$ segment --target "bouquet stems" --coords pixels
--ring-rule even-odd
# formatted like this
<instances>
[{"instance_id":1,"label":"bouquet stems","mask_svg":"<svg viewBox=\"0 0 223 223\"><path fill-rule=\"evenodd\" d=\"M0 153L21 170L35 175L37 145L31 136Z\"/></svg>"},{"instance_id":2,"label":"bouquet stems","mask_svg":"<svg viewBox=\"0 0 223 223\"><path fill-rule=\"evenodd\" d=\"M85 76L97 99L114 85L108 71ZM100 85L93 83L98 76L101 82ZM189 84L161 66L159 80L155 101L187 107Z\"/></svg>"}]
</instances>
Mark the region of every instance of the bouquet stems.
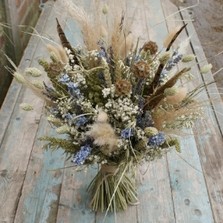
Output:
<instances>
[{"instance_id":1,"label":"bouquet stems","mask_svg":"<svg viewBox=\"0 0 223 223\"><path fill-rule=\"evenodd\" d=\"M90 204L91 208L95 211L101 211L99 212L109 211L113 212L125 210L127 209L128 205L134 205L138 204L137 194L136 190L134 170L130 170L126 171L127 168L120 168L116 166L106 165L108 164L102 164L100 170L91 183L89 188L91 195L91 200Z\"/></svg>"}]
</instances>

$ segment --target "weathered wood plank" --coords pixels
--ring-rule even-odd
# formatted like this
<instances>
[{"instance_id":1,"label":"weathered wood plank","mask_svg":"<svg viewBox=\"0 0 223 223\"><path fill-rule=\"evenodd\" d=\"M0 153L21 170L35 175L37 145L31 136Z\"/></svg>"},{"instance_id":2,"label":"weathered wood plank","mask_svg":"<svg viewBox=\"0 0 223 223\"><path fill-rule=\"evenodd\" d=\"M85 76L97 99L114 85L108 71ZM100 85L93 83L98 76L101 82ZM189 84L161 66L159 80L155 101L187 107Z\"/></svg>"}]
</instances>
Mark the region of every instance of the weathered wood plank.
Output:
<instances>
[{"instance_id":1,"label":"weathered wood plank","mask_svg":"<svg viewBox=\"0 0 223 223\"><path fill-rule=\"evenodd\" d=\"M187 136L181 139L181 153L179 154L172 152L168 154L168 164L172 190L173 199L174 203L174 207L176 222L196 222L209 223L214 222L211 209L208 195L200 162L196 147L196 143L193 136ZM193 134L188 132L188 134Z\"/></svg>"},{"instance_id":2,"label":"weathered wood plank","mask_svg":"<svg viewBox=\"0 0 223 223\"><path fill-rule=\"evenodd\" d=\"M0 156L0 168L2 175L0 187L1 195L0 200L1 208L0 212L1 220L5 222L14 222L15 215L21 195L24 184L24 180L32 149L33 144L39 124L38 121L41 115L42 111L43 102L30 92L31 91L17 85L14 90L12 95L8 97L15 104L11 107L10 103L6 100L6 105L10 104L9 108L13 110L12 114L9 113L9 118L5 119L6 123L10 119L7 129L2 129L5 131L4 138L1 145ZM23 62L19 69L25 69L23 67L31 64L33 60L36 60L39 55L42 55L40 50L38 55L31 50L27 50L23 59L24 61L28 60L29 63ZM25 112L20 110L19 106L23 101L34 105L35 110L32 112ZM44 18L38 22L37 27L45 27L50 8L43 12ZM31 39L30 48L34 48L34 52L39 46L39 42L35 37L35 41ZM13 99L13 94L18 98L15 102ZM29 53L33 53L30 56Z\"/></svg>"},{"instance_id":3,"label":"weathered wood plank","mask_svg":"<svg viewBox=\"0 0 223 223\"><path fill-rule=\"evenodd\" d=\"M175 222L175 218L174 214L172 197L171 193L169 177L166 156L161 159L153 162L149 164L145 165L140 168L140 174L142 179L138 189L138 193L139 193L138 197L140 202L137 208L138 222L142 223L146 222L150 223L157 222L164 222L171 223Z\"/></svg>"},{"instance_id":4,"label":"weathered wood plank","mask_svg":"<svg viewBox=\"0 0 223 223\"><path fill-rule=\"evenodd\" d=\"M36 139L40 136L45 134L48 130L45 119L41 119L39 124L33 120L39 120L41 116L42 103L38 99L35 103L37 108L36 112L26 113L19 111L19 103L24 102L33 102L37 98L32 96L28 90L21 89L21 93L17 92L17 101L14 101L12 119L10 123L4 126L9 129L5 132L0 154L0 168L1 172L0 185L2 210L0 212L1 220L8 222L75 222L103 222L104 214L94 214L88 207L88 195L86 188L96 173L97 169L92 169L85 172L77 172L72 168L60 169L64 164L63 156L60 151L53 153L40 150L41 144ZM193 136L182 140L182 150L181 158L173 152L162 159L150 164L149 169L142 177L139 187L139 197L140 203L138 207L130 207L125 213L110 214L106 217L105 222L200 222L213 222L211 211L198 154ZM223 147L220 143L220 134L218 130L204 127L202 136L195 135L196 142L200 149L206 179L212 199L212 205L216 218L216 222L221 222L222 211L220 208L222 204L221 183L221 159L215 159L218 155L222 157L219 149ZM166 34L166 23L159 23L163 26L155 25L163 20L162 12L159 12L161 6L159 1L154 2L141 0L144 8L149 9L150 15L141 13L141 18L149 18L151 22L144 30L147 34L145 38L141 35L143 43L149 36L161 46L163 38ZM38 52L32 56L31 64L35 65L33 60L38 58L42 45L38 44ZM217 150L207 151L211 145L212 139ZM46 30L46 23L44 27L47 33L55 33L55 30L51 32L51 27ZM218 183L216 187L211 176L214 168L214 181ZM142 166L141 172L146 170L147 166ZM74 25L69 28L78 32ZM217 136L212 135L212 132L217 132ZM70 166L69 160L65 165ZM155 13L156 20L152 19ZM79 42L75 38L74 43ZM211 156L211 162L207 159ZM49 171L56 168L56 171ZM204 140L208 140L205 145ZM16 218L14 216L17 209ZM167 23L169 29L169 22Z\"/></svg>"},{"instance_id":5,"label":"weathered wood plank","mask_svg":"<svg viewBox=\"0 0 223 223\"><path fill-rule=\"evenodd\" d=\"M223 201L223 164L222 162L223 158L223 154L222 125L222 121L218 121L222 118L218 113L223 111L222 108L222 103L220 99L215 100L218 93L216 86L211 85L211 86L207 88L208 92L208 95L202 95L203 99L208 101L211 97L211 102L215 105L208 107L205 111L205 119L197 124L194 129L194 133L197 145L202 163L203 170L205 177L208 191L214 216L214 220L218 223L223 222L223 211L222 207ZM192 23L188 21L188 25L187 29L190 34L194 34L191 37L191 42L198 61L203 65L203 62L206 63L205 57L195 30ZM204 75L200 77L200 82L205 82L213 80L211 73ZM188 20L189 16L184 12L182 12L182 18ZM211 93L215 92L215 94Z\"/></svg>"},{"instance_id":6,"label":"weathered wood plank","mask_svg":"<svg viewBox=\"0 0 223 223\"><path fill-rule=\"evenodd\" d=\"M15 80L13 80L6 96L3 104L1 108L0 117L0 146L9 123L12 114L14 110L15 105L21 89L22 85L17 83ZM36 43L40 42L40 38L33 35L29 42L29 47L26 48L23 55L23 58L19 66L19 70L23 70L30 65L30 61L32 60L38 44ZM46 21L44 16L40 16L40 18L37 23L35 28L37 33L41 33L44 28L44 25ZM42 14L48 14L50 7L42 12Z\"/></svg>"},{"instance_id":7,"label":"weathered wood plank","mask_svg":"<svg viewBox=\"0 0 223 223\"><path fill-rule=\"evenodd\" d=\"M212 82L215 82L212 72L211 71L205 74L201 74L201 78L204 83L208 85L207 88L207 95L211 103L211 106L213 106L213 113L216 118L216 121L218 125L218 127L221 133L222 136L223 134L223 103L222 99L220 95L216 84L209 85L208 84ZM203 66L208 64L208 62L206 58L199 39L195 30L192 21L189 19L191 18L188 12L183 10L181 14L184 20L186 20L188 24L187 29L188 32L191 37L191 40L193 51L196 55L196 57L198 64L198 68L202 68Z\"/></svg>"},{"instance_id":8,"label":"weathered wood plank","mask_svg":"<svg viewBox=\"0 0 223 223\"><path fill-rule=\"evenodd\" d=\"M60 198L59 204L59 208L57 218L57 223L77 222L84 222L95 223L95 213L90 210L89 205L89 195L87 189L91 181L96 174L97 169L93 168L89 168L84 171L76 171L74 167L64 169L64 174L63 181ZM67 162L67 166L72 166L71 162Z\"/></svg>"},{"instance_id":9,"label":"weathered wood plank","mask_svg":"<svg viewBox=\"0 0 223 223\"><path fill-rule=\"evenodd\" d=\"M214 222L208 196L205 182L197 149L195 140L191 131L187 131L185 136L181 138L181 144L182 150L181 154L173 153L168 154L168 163L171 181L172 190L174 203L174 207L176 219L176 222ZM182 26L181 18L178 12L177 14L178 9L168 0L162 0L165 17L169 17L167 24L170 32L177 26ZM179 39L175 46L189 37L185 31L179 36L178 40ZM199 71L196 66L193 66L191 72L197 75ZM188 55L192 53L192 51L189 44L187 51ZM175 13L175 15L170 17L168 16ZM193 87L197 87L197 80L196 83ZM192 63L189 65L193 65Z\"/></svg>"},{"instance_id":10,"label":"weathered wood plank","mask_svg":"<svg viewBox=\"0 0 223 223\"><path fill-rule=\"evenodd\" d=\"M48 122L43 118L42 118L40 122L38 131L35 139L26 174L21 195L16 213L15 222L27 223L32 222L43 222L51 223L56 222L59 198L61 187L63 175L63 170L65 159L65 157L62 150L54 151L49 150L44 152L43 148L44 142L41 142L37 139L45 135L50 135L55 134Z\"/></svg>"},{"instance_id":11,"label":"weathered wood plank","mask_svg":"<svg viewBox=\"0 0 223 223\"><path fill-rule=\"evenodd\" d=\"M15 222L56 222L58 207L60 193L63 175L63 169L65 160L65 156L63 155L63 151L59 150L54 152L50 151L45 152L42 150L43 144L38 141L38 138L45 135L55 134L54 130L50 127L48 123L43 116L41 117L38 130L37 135L34 141L33 149L31 154L25 179L23 185L22 195L19 202L17 211L16 213ZM59 42L56 30L56 10L57 4L53 5L47 5L44 7L49 7L52 11L44 16L47 21L45 27L42 33L45 36L47 33L47 37L52 41ZM33 61L32 66L37 66L36 62L38 57L49 57L45 45L41 43L36 51L35 57L35 61ZM61 21L60 21L63 25L63 17L60 17Z\"/></svg>"}]
</instances>

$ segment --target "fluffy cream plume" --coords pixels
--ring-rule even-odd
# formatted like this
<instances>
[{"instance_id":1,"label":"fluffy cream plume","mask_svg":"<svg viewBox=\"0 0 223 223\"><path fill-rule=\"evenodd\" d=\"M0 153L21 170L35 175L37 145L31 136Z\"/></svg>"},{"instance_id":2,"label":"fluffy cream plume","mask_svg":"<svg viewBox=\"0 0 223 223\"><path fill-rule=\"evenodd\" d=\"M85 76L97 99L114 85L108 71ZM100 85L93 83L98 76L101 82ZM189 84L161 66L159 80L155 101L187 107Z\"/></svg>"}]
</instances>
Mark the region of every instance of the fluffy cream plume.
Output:
<instances>
[{"instance_id":1,"label":"fluffy cream plume","mask_svg":"<svg viewBox=\"0 0 223 223\"><path fill-rule=\"evenodd\" d=\"M100 30L101 26L99 22L100 20L100 15L99 13L97 18L96 16L91 17L82 7L78 6L75 4L70 0L65 0L67 1L63 1L66 11L67 10L71 17L73 17L75 21L77 21L80 26L83 36L82 35L85 44L88 50L94 50L98 48L98 46L97 44L100 39ZM96 7L91 7L92 9ZM98 8L96 11L98 12Z\"/></svg>"},{"instance_id":2,"label":"fluffy cream plume","mask_svg":"<svg viewBox=\"0 0 223 223\"><path fill-rule=\"evenodd\" d=\"M154 126L159 130L163 130L164 128L166 132L167 129L163 126L164 123L174 123L179 117L183 116L190 115L194 112L198 112L201 110L202 106L203 105L195 101L194 102L188 105L186 106L188 107L181 107L173 110L167 111L166 111L162 108L157 107L154 111L153 114ZM176 134L175 130L173 128L173 132L172 131L171 129L168 129L168 132L171 133L171 132L174 133ZM179 131L178 134L180 133Z\"/></svg>"},{"instance_id":3,"label":"fluffy cream plume","mask_svg":"<svg viewBox=\"0 0 223 223\"><path fill-rule=\"evenodd\" d=\"M59 62L60 61L65 64L68 63L68 58L66 54L64 49L60 46L54 46L50 44L47 44L47 48L50 53L54 53L53 54L56 58Z\"/></svg>"},{"instance_id":4,"label":"fluffy cream plume","mask_svg":"<svg viewBox=\"0 0 223 223\"><path fill-rule=\"evenodd\" d=\"M122 45L120 48L120 54L122 58L125 58L127 56L128 52L130 52L132 50L133 46L133 38L132 34L130 34L123 40Z\"/></svg>"},{"instance_id":5,"label":"fluffy cream plume","mask_svg":"<svg viewBox=\"0 0 223 223\"><path fill-rule=\"evenodd\" d=\"M88 136L94 139L94 144L98 145L98 146L102 147L101 150L103 153L108 154L115 150L117 145L117 137L115 134L114 130L111 125L107 122L108 118L106 113L102 111L99 111L99 113L95 123L91 126L91 129L85 134Z\"/></svg>"},{"instance_id":6,"label":"fluffy cream plume","mask_svg":"<svg viewBox=\"0 0 223 223\"><path fill-rule=\"evenodd\" d=\"M176 104L180 103L184 98L185 100L185 98L187 94L188 93L186 88L182 87L178 87L180 88L176 88L174 94L170 95L167 95L166 97L166 101L170 104Z\"/></svg>"},{"instance_id":7,"label":"fluffy cream plume","mask_svg":"<svg viewBox=\"0 0 223 223\"><path fill-rule=\"evenodd\" d=\"M40 77L42 73L43 72L38 69L34 67L29 67L25 69L25 74L28 75L32 76L33 77Z\"/></svg>"},{"instance_id":8,"label":"fluffy cream plume","mask_svg":"<svg viewBox=\"0 0 223 223\"><path fill-rule=\"evenodd\" d=\"M121 2L117 0L110 1L106 7L106 14L105 11L105 6L103 1L92 0L89 7L86 12L79 4L77 5L70 0L62 2L70 15L80 26L83 35L82 36L85 45L88 50L94 50L98 48L98 43L101 39L107 48L111 46L113 55L116 59L119 56L123 57L128 53L132 46L132 35L130 35L130 29L132 21L128 20L126 16L122 13L125 6L125 1Z\"/></svg>"}]
</instances>

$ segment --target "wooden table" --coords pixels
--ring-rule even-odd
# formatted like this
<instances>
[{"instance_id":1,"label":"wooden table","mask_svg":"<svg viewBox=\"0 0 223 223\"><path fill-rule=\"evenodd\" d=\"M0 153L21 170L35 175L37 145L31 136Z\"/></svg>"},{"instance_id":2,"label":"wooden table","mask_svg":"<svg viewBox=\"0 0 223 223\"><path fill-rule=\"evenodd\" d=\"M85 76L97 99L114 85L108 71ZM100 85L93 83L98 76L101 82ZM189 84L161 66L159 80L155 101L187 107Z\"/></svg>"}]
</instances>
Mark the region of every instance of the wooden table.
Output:
<instances>
[{"instance_id":1,"label":"wooden table","mask_svg":"<svg viewBox=\"0 0 223 223\"><path fill-rule=\"evenodd\" d=\"M28 89L13 81L1 110L0 117L0 222L42 223L48 222L67 223L99 223L103 222L160 223L223 223L223 142L222 138L223 126L223 106L214 83L210 86L200 95L207 104L205 119L197 123L193 130L188 135L181 138L182 153L178 154L173 151L169 153L165 157L150 164L147 172L143 174L148 166L140 167L140 179L138 189L140 205L130 207L126 212L107 215L104 220L104 214L92 212L88 207L88 195L86 188L97 171L95 167L82 172L75 172L73 168L63 168L71 165L69 161L66 161L61 150L53 152L42 150L43 144L37 139L41 136L53 133L43 114L43 102L39 99ZM188 25L186 30L179 38L184 39L190 36L190 45L188 51L196 55L197 64L193 67L192 72L196 78L196 85L203 82L207 83L213 80L212 74L199 75L198 69L207 62L187 10L183 10L179 13L177 8L167 0L142 0L138 1L128 0L128 8L131 12L137 4L139 9L136 14L137 22L134 27L143 33L142 38L156 40L160 46L163 39L177 24L182 25L182 20L187 20ZM37 32L51 40L57 41L55 17L59 16L52 6L60 3L49 2L45 6L36 28ZM19 69L23 70L30 66L37 66L37 59L47 55L45 46L46 40L33 35L24 53ZM71 24L70 19L65 19L64 14L58 18L62 21L67 21L66 32L70 38L69 29L77 35L79 31ZM30 112L24 112L19 105L24 102L32 104L35 109Z\"/></svg>"}]
</instances>

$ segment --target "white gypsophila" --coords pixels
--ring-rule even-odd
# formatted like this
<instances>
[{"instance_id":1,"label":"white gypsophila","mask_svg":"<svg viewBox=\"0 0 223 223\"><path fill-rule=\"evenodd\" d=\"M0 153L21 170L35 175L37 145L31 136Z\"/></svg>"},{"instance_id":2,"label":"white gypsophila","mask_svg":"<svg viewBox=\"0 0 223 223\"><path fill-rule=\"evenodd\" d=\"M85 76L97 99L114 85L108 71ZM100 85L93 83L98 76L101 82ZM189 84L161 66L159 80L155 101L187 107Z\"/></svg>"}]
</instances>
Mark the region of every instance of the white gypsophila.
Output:
<instances>
[{"instance_id":1,"label":"white gypsophila","mask_svg":"<svg viewBox=\"0 0 223 223\"><path fill-rule=\"evenodd\" d=\"M80 69L76 69L76 70L71 72L72 77L72 81L76 84L80 86L80 85L85 86L86 86L86 80L84 76L82 76L84 75L80 73Z\"/></svg>"},{"instance_id":2,"label":"white gypsophila","mask_svg":"<svg viewBox=\"0 0 223 223\"><path fill-rule=\"evenodd\" d=\"M94 55L95 59L98 59L97 55L98 57L98 51L97 50L93 50L89 52L90 57L93 57Z\"/></svg>"},{"instance_id":3,"label":"white gypsophila","mask_svg":"<svg viewBox=\"0 0 223 223\"><path fill-rule=\"evenodd\" d=\"M89 100L85 99L84 100L78 99L76 102L77 104L81 106L81 107L84 112L88 112L97 114L97 110L94 108L93 108L92 104Z\"/></svg>"},{"instance_id":4,"label":"white gypsophila","mask_svg":"<svg viewBox=\"0 0 223 223\"><path fill-rule=\"evenodd\" d=\"M74 63L75 61L74 60L74 56L71 51L71 50L65 47L65 52L66 52L68 57L70 61L70 62Z\"/></svg>"},{"instance_id":5,"label":"white gypsophila","mask_svg":"<svg viewBox=\"0 0 223 223\"><path fill-rule=\"evenodd\" d=\"M103 97L106 98L109 96L111 96L113 98L115 94L115 86L112 84L110 88L104 88L102 91Z\"/></svg>"},{"instance_id":6,"label":"white gypsophila","mask_svg":"<svg viewBox=\"0 0 223 223\"><path fill-rule=\"evenodd\" d=\"M138 113L138 106L133 104L131 100L132 99L125 97L127 98L119 98L116 100L112 99L108 99L108 101L105 105L105 111L111 114L117 119L123 122L131 123L132 121L132 117Z\"/></svg>"},{"instance_id":7,"label":"white gypsophila","mask_svg":"<svg viewBox=\"0 0 223 223\"><path fill-rule=\"evenodd\" d=\"M64 99L60 101L61 100L56 100L57 105L58 103L58 108L61 114L64 115L62 114L67 114L70 109L72 108L71 104L71 100L67 98Z\"/></svg>"},{"instance_id":8,"label":"white gypsophila","mask_svg":"<svg viewBox=\"0 0 223 223\"><path fill-rule=\"evenodd\" d=\"M124 144L124 143L122 139L118 139L117 142L117 146L118 148L122 148Z\"/></svg>"},{"instance_id":9,"label":"white gypsophila","mask_svg":"<svg viewBox=\"0 0 223 223\"><path fill-rule=\"evenodd\" d=\"M146 137L145 136L145 132L140 128L136 128L135 131L136 129L136 134L138 139L145 139Z\"/></svg>"},{"instance_id":10,"label":"white gypsophila","mask_svg":"<svg viewBox=\"0 0 223 223\"><path fill-rule=\"evenodd\" d=\"M102 159L101 164L107 164L109 162L107 160L103 160Z\"/></svg>"},{"instance_id":11,"label":"white gypsophila","mask_svg":"<svg viewBox=\"0 0 223 223\"><path fill-rule=\"evenodd\" d=\"M76 82L79 84L85 85L86 84L86 80L84 76L80 73L77 73L75 77L76 78Z\"/></svg>"},{"instance_id":12,"label":"white gypsophila","mask_svg":"<svg viewBox=\"0 0 223 223\"><path fill-rule=\"evenodd\" d=\"M129 147L129 140L127 139L118 139L117 144L118 149L124 149L128 149ZM118 151L117 149L117 154L118 152Z\"/></svg>"},{"instance_id":13,"label":"white gypsophila","mask_svg":"<svg viewBox=\"0 0 223 223\"><path fill-rule=\"evenodd\" d=\"M110 95L110 88L104 88L102 91L103 97L106 98Z\"/></svg>"},{"instance_id":14,"label":"white gypsophila","mask_svg":"<svg viewBox=\"0 0 223 223\"><path fill-rule=\"evenodd\" d=\"M64 68L67 74L68 73L71 71L72 71L72 65L71 67L69 63L65 65Z\"/></svg>"}]
</instances>

